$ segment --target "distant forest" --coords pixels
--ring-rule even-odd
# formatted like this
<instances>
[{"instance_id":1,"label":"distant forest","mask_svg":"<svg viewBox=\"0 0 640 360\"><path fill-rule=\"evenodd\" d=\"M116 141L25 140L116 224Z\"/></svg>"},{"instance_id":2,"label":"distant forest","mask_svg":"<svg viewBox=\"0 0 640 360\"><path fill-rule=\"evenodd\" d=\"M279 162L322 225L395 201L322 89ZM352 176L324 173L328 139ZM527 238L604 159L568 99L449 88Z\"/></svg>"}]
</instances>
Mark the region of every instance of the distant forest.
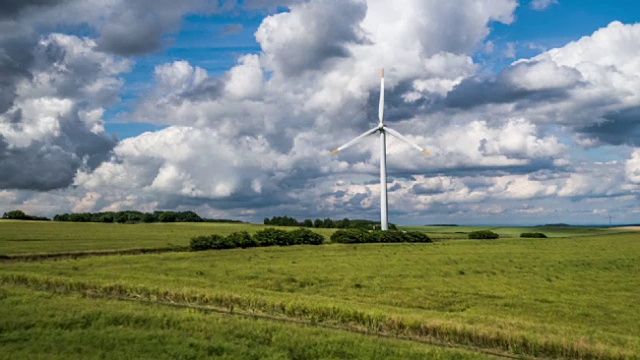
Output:
<instances>
[{"instance_id":1,"label":"distant forest","mask_svg":"<svg viewBox=\"0 0 640 360\"><path fill-rule=\"evenodd\" d=\"M300 221L292 217L286 216L274 216L273 218L264 218L264 225L285 226L290 226L314 228L329 228L352 229L371 229L375 226L380 227L380 223L375 221L367 220L345 218L341 220L333 220L329 218L324 219L314 219L316 220L307 219ZM398 230L394 224L389 224L389 229L394 230Z\"/></svg>"},{"instance_id":2,"label":"distant forest","mask_svg":"<svg viewBox=\"0 0 640 360\"><path fill-rule=\"evenodd\" d=\"M170 222L222 222L241 223L243 221L227 219L209 219L200 217L198 214L192 211L177 212L171 211L156 211L152 213L145 213L138 211L119 211L117 212L78 213L68 213L55 215L53 218L54 221L68 222L90 222L113 223L150 223L161 222L165 223Z\"/></svg>"},{"instance_id":3,"label":"distant forest","mask_svg":"<svg viewBox=\"0 0 640 360\"><path fill-rule=\"evenodd\" d=\"M50 218L29 215L20 210L12 210L14 211L5 212L2 217L2 219L19 220L31 220L46 221L50 221Z\"/></svg>"}]
</instances>

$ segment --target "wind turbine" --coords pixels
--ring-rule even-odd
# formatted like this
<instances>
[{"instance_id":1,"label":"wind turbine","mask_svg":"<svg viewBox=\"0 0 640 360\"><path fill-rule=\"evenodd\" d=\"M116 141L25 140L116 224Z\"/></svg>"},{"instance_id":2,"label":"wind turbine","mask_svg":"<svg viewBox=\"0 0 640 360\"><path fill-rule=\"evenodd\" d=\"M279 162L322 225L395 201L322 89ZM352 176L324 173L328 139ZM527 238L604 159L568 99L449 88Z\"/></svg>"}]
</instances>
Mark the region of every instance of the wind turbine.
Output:
<instances>
[{"instance_id":1,"label":"wind turbine","mask_svg":"<svg viewBox=\"0 0 640 360\"><path fill-rule=\"evenodd\" d=\"M381 207L380 205L381 215L381 227L383 231L388 231L388 213L387 192L386 159L386 134L388 133L393 136L428 155L432 155L427 150L414 143L398 132L384 125L384 69L382 69L379 108L379 123L377 127L371 129L334 150L330 153L333 155L357 143L363 139L377 132L380 132L380 186L381 192L380 197Z\"/></svg>"}]
</instances>

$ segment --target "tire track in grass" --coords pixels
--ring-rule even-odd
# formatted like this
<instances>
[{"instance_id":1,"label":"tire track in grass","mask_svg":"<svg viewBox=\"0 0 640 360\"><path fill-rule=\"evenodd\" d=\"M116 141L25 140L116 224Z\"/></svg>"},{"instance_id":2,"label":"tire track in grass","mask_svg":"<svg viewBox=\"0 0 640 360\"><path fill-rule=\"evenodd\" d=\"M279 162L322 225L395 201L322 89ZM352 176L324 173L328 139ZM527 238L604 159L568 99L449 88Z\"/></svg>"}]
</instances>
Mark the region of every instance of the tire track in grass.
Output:
<instances>
[{"instance_id":1,"label":"tire track in grass","mask_svg":"<svg viewBox=\"0 0 640 360\"><path fill-rule=\"evenodd\" d=\"M13 255L0 255L0 262L6 263L17 262L42 261L47 260L57 260L76 259L90 257L124 255L133 255L156 254L172 252L185 252L190 251L190 247L168 247L164 248L141 248L117 250L99 250L72 252L46 253L25 254Z\"/></svg>"},{"instance_id":2,"label":"tire track in grass","mask_svg":"<svg viewBox=\"0 0 640 360\"><path fill-rule=\"evenodd\" d=\"M443 347L463 349L503 358L518 359L555 359L559 358L578 359L584 358L595 359L632 359L634 355L619 349L604 349L596 345L568 343L559 341L546 340L532 341L522 336L510 336L505 333L484 333L472 328L454 324L438 323L412 322L402 318L339 307L280 302L232 294L203 294L186 291L178 292L146 287L132 287L121 284L97 284L42 277L13 274L0 274L0 282L58 294L77 294L91 298L109 298L124 301L133 301L189 308L200 311L206 311L246 317L252 317L353 332L377 336L409 340Z\"/></svg>"}]
</instances>

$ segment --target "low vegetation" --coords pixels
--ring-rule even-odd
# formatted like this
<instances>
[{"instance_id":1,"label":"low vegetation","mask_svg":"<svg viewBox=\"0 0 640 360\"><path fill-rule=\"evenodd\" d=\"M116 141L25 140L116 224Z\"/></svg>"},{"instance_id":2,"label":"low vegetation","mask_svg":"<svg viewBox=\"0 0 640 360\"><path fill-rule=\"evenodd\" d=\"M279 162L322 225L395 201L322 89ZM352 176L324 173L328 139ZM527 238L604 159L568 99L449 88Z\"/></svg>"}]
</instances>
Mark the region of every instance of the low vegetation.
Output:
<instances>
[{"instance_id":1,"label":"low vegetation","mask_svg":"<svg viewBox=\"0 0 640 360\"><path fill-rule=\"evenodd\" d=\"M473 231L468 234L468 238L471 239L497 239L499 238L499 234L489 230L481 230L479 231Z\"/></svg>"},{"instance_id":2,"label":"low vegetation","mask_svg":"<svg viewBox=\"0 0 640 360\"><path fill-rule=\"evenodd\" d=\"M325 241L324 236L307 229L302 228L292 231L288 231L272 228L268 228L258 231L252 236L247 231L235 232L224 237L216 234L197 236L191 239L190 248L194 251L218 249L250 248L255 247L282 246L301 245L320 245Z\"/></svg>"},{"instance_id":3,"label":"low vegetation","mask_svg":"<svg viewBox=\"0 0 640 360\"><path fill-rule=\"evenodd\" d=\"M547 238L547 237L544 233L536 232L524 232L526 233L521 233L520 237L523 238Z\"/></svg>"},{"instance_id":4,"label":"low vegetation","mask_svg":"<svg viewBox=\"0 0 640 360\"><path fill-rule=\"evenodd\" d=\"M344 230L338 230L331 235L331 242L336 243L401 243L405 242L412 243L425 243L432 242L428 235L421 232L413 231L406 232L396 231L368 231L356 229L346 229Z\"/></svg>"}]
</instances>

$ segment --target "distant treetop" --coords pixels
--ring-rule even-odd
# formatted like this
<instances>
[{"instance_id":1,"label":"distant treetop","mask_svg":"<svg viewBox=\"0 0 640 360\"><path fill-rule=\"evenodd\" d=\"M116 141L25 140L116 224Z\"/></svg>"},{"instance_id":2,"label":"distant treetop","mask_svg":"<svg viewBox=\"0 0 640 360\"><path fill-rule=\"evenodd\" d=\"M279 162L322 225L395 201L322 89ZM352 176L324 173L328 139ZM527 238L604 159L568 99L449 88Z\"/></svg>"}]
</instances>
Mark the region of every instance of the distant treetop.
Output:
<instances>
[{"instance_id":1,"label":"distant treetop","mask_svg":"<svg viewBox=\"0 0 640 360\"><path fill-rule=\"evenodd\" d=\"M50 221L50 218L29 215L24 212L21 210L11 210L13 211L6 212L3 214L2 219L21 220L33 220L46 221Z\"/></svg>"},{"instance_id":2,"label":"distant treetop","mask_svg":"<svg viewBox=\"0 0 640 360\"><path fill-rule=\"evenodd\" d=\"M156 211L152 213L144 213L139 211L127 210L128 211L85 213L67 213L54 215L53 221L72 222L88 222L117 223L140 223L171 222L227 222L240 223L243 221L226 219L209 219L200 217L197 213L190 211L177 212L171 211Z\"/></svg>"}]
</instances>

